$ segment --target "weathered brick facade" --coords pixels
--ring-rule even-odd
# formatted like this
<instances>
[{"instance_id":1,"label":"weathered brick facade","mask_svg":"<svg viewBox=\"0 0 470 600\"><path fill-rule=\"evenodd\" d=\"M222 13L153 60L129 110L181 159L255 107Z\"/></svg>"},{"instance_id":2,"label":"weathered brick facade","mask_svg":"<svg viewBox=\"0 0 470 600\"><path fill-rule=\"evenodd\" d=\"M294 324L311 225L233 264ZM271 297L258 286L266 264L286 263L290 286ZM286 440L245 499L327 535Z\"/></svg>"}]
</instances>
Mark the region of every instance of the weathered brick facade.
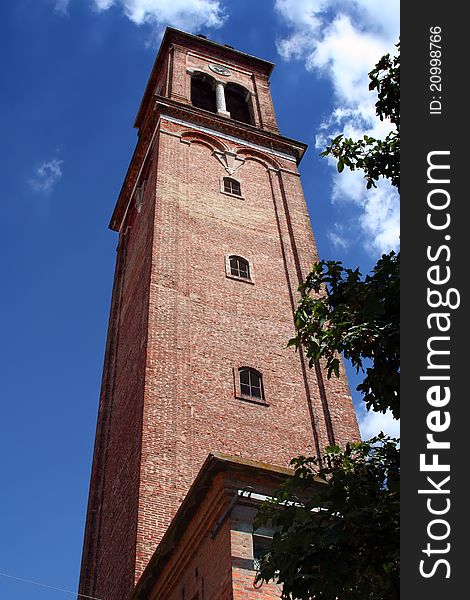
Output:
<instances>
[{"instance_id":1,"label":"weathered brick facade","mask_svg":"<svg viewBox=\"0 0 470 600\"><path fill-rule=\"evenodd\" d=\"M292 312L297 300L297 288L317 255L297 168L306 146L279 135L268 85L272 64L198 37L167 29L137 117L139 139L110 224L120 235L96 436L80 586L81 593L111 600L127 599L209 453L213 451L284 466L299 453L319 453L326 445L358 438L357 424L345 376L323 381L320 373L309 371L301 356L285 346L293 332ZM244 86L252 123L244 123L191 105L191 79L197 73ZM261 402L240 395L238 368L251 367L262 374L264 397ZM251 266L251 281L231 277L227 268L229 255L243 256ZM223 178L233 176L241 185L241 197L223 192ZM214 64L230 70L221 75L211 70ZM210 598L232 598L230 594Z\"/></svg>"}]
</instances>

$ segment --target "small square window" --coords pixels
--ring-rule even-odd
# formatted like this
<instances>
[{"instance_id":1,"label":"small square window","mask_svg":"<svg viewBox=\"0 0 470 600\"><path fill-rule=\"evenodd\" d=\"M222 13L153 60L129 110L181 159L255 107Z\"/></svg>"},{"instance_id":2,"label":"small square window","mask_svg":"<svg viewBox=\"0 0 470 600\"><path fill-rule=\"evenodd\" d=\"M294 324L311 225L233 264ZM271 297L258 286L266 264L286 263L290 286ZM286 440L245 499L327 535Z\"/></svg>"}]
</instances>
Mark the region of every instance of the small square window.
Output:
<instances>
[{"instance_id":1,"label":"small square window","mask_svg":"<svg viewBox=\"0 0 470 600\"><path fill-rule=\"evenodd\" d=\"M233 369L235 397L241 400L265 406L269 406L269 404L266 400L265 391L262 373L255 368L248 366L241 366Z\"/></svg>"},{"instance_id":2,"label":"small square window","mask_svg":"<svg viewBox=\"0 0 470 600\"><path fill-rule=\"evenodd\" d=\"M250 275L249 264L247 260L241 257L237 256L230 256L229 263L230 261L230 271L233 276L242 278L246 279L250 279Z\"/></svg>"},{"instance_id":3,"label":"small square window","mask_svg":"<svg viewBox=\"0 0 470 600\"><path fill-rule=\"evenodd\" d=\"M263 399L262 388L261 374L254 369L246 367L239 369L240 391L242 395L249 397L255 398L261 400Z\"/></svg>"},{"instance_id":4,"label":"small square window","mask_svg":"<svg viewBox=\"0 0 470 600\"><path fill-rule=\"evenodd\" d=\"M224 192L232 195L241 196L241 187L240 182L235 179L227 177L226 176L223 180L223 190Z\"/></svg>"}]
</instances>

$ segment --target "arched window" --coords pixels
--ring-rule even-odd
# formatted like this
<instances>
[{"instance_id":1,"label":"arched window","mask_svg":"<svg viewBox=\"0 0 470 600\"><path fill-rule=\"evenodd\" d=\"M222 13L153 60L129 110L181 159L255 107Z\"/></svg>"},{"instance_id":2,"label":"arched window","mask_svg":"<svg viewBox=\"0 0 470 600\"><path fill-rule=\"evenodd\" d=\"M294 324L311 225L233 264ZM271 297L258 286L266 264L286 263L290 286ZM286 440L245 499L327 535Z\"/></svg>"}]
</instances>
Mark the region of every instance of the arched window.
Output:
<instances>
[{"instance_id":1,"label":"arched window","mask_svg":"<svg viewBox=\"0 0 470 600\"><path fill-rule=\"evenodd\" d=\"M230 274L235 277L238 277L249 280L251 279L249 262L245 259L239 256L233 255L229 257L230 270Z\"/></svg>"},{"instance_id":2,"label":"arched window","mask_svg":"<svg viewBox=\"0 0 470 600\"><path fill-rule=\"evenodd\" d=\"M193 106L215 113L217 112L216 103L216 96L214 82L214 78L202 73L194 73L191 78L191 101Z\"/></svg>"},{"instance_id":3,"label":"arched window","mask_svg":"<svg viewBox=\"0 0 470 600\"><path fill-rule=\"evenodd\" d=\"M258 400L263 400L263 390L261 373L254 369L247 367L243 367L239 369L239 375L240 391L241 395L257 399Z\"/></svg>"},{"instance_id":4,"label":"arched window","mask_svg":"<svg viewBox=\"0 0 470 600\"><path fill-rule=\"evenodd\" d=\"M234 195L241 196L241 187L240 182L233 178L229 177L224 177L223 180L223 191L226 193Z\"/></svg>"},{"instance_id":5,"label":"arched window","mask_svg":"<svg viewBox=\"0 0 470 600\"><path fill-rule=\"evenodd\" d=\"M251 113L250 94L246 89L239 85L232 83L227 83L225 87L225 92L226 108L232 119L249 124L253 124L253 121Z\"/></svg>"}]
</instances>

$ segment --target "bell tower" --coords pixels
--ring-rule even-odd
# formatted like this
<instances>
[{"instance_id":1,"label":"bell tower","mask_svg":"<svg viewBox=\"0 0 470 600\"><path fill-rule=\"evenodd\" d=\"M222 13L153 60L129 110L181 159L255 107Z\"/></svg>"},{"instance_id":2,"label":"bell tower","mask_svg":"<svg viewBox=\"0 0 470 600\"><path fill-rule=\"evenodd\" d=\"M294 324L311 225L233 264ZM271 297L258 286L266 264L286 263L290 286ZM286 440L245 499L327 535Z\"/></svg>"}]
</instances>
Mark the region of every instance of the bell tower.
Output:
<instances>
[{"instance_id":1,"label":"bell tower","mask_svg":"<svg viewBox=\"0 0 470 600\"><path fill-rule=\"evenodd\" d=\"M359 436L346 378L324 380L320 371L309 370L301 355L285 347L293 332L292 314L297 301L297 287L318 257L297 168L307 146L279 134L268 83L273 64L208 39L167 28L136 118L138 140L109 227L118 233L117 258L99 408L81 572L80 593L108 600L123 600L129 597L210 453L223 453L239 460L286 467L295 455L320 453L329 443L343 444Z\"/></svg>"}]
</instances>

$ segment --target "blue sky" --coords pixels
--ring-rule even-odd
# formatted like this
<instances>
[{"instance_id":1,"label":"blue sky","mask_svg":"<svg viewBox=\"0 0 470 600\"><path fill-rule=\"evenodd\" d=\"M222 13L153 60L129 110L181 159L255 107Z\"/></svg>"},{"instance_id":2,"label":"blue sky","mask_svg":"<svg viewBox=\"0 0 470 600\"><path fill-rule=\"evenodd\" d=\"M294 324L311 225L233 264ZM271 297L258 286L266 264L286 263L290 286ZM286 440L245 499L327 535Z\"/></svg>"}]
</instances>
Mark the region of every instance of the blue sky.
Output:
<instances>
[{"instance_id":1,"label":"blue sky","mask_svg":"<svg viewBox=\"0 0 470 600\"><path fill-rule=\"evenodd\" d=\"M95 425L117 239L107 226L136 141L132 125L166 24L197 33L276 63L271 87L281 133L310 144L301 166L302 179L320 255L368 271L381 252L398 246L398 198L386 182L375 191L366 193L360 174L337 174L333 165L318 156L325 142L336 132L382 134L387 126L372 119L374 98L367 90L367 72L384 52L391 50L398 37L398 2L371 0L272 0L228 2L209 0L18 0L0 5L2 94L0 100L2 175L2 272L1 420L2 484L0 494L0 572L69 590L77 587ZM0 598L7 600L65 598L71 595L0 577ZM373 433L382 427L394 431L389 417L360 415L364 433Z\"/></svg>"}]
</instances>

